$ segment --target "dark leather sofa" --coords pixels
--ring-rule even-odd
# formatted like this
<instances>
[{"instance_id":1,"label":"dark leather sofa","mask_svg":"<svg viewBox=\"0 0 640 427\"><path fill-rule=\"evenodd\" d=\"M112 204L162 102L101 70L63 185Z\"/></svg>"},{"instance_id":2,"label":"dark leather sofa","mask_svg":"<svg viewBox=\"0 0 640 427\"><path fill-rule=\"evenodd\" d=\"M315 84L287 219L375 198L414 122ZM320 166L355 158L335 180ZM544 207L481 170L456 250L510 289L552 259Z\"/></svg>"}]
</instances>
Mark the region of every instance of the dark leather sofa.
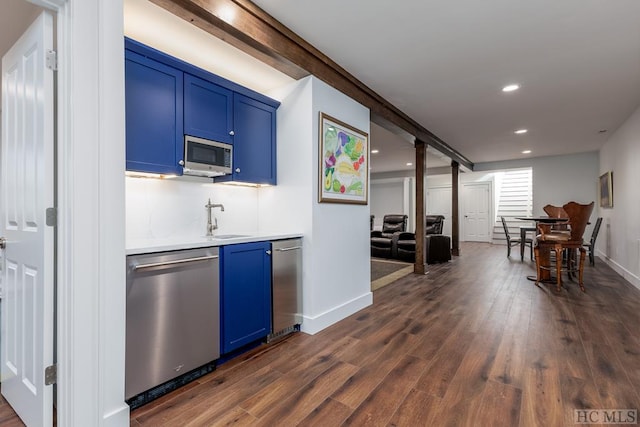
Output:
<instances>
[{"instance_id":1,"label":"dark leather sofa","mask_svg":"<svg viewBox=\"0 0 640 427\"><path fill-rule=\"evenodd\" d=\"M445 262L451 259L450 242L450 237L442 235L444 219L444 215L426 215L426 222L425 250L428 264L440 262ZM393 252L395 258L409 262L415 262L416 244L415 233L402 232L395 236L394 248Z\"/></svg>"},{"instance_id":2,"label":"dark leather sofa","mask_svg":"<svg viewBox=\"0 0 640 427\"><path fill-rule=\"evenodd\" d=\"M442 234L443 229L444 217L443 215L426 215L426 235L433 234Z\"/></svg>"},{"instance_id":3,"label":"dark leather sofa","mask_svg":"<svg viewBox=\"0 0 640 427\"><path fill-rule=\"evenodd\" d=\"M382 230L375 230L371 231L371 256L385 258L394 258L396 257L394 241L398 234L406 230L407 215L401 214L391 214L383 216L383 225Z\"/></svg>"}]
</instances>

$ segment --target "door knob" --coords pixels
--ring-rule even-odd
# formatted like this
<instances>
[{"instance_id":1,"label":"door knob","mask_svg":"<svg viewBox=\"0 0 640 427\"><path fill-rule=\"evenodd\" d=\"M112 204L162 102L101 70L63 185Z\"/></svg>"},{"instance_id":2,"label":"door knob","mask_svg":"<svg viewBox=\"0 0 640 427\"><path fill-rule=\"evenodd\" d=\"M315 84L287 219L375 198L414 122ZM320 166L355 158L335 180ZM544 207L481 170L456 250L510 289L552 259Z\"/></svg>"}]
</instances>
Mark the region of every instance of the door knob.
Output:
<instances>
[{"instance_id":1,"label":"door knob","mask_svg":"<svg viewBox=\"0 0 640 427\"><path fill-rule=\"evenodd\" d=\"M236 168L235 171L236 173L240 173L241 171L241 169L240 168Z\"/></svg>"},{"instance_id":2,"label":"door knob","mask_svg":"<svg viewBox=\"0 0 640 427\"><path fill-rule=\"evenodd\" d=\"M6 238L4 237L0 237L0 249L5 249L6 247Z\"/></svg>"}]
</instances>

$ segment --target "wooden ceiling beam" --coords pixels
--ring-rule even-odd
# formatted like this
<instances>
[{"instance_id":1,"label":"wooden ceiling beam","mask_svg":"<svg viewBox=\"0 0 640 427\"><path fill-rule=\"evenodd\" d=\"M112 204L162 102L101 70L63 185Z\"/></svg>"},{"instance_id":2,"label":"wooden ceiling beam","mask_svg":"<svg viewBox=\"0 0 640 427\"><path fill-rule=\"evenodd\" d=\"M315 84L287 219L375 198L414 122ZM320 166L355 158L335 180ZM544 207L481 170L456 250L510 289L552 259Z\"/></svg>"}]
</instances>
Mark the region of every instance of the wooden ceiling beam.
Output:
<instances>
[{"instance_id":1,"label":"wooden ceiling beam","mask_svg":"<svg viewBox=\"0 0 640 427\"><path fill-rule=\"evenodd\" d=\"M468 169L473 171L473 163L455 150L434 134L387 101L328 57L249 0L150 0L158 5L207 32L280 71L296 80L311 74L370 109L372 116L376 122L389 122L422 141L442 152Z\"/></svg>"}]
</instances>

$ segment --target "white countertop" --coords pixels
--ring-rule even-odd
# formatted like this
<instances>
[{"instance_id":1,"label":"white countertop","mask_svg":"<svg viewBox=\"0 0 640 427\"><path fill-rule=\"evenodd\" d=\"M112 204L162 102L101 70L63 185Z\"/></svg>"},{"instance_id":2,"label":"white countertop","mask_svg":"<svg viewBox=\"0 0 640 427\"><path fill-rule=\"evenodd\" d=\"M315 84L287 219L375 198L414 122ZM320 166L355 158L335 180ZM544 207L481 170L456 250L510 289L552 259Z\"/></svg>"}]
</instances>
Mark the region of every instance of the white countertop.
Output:
<instances>
[{"instance_id":1,"label":"white countertop","mask_svg":"<svg viewBox=\"0 0 640 427\"><path fill-rule=\"evenodd\" d=\"M130 255L196 248L228 245L242 243L287 239L290 238L298 238L302 237L302 233L265 233L247 234L237 233L226 235L221 233L219 238L214 237L212 238L203 236L197 237L148 238L144 239L135 239L127 240L126 245L126 254ZM221 238L225 236L233 236L235 237Z\"/></svg>"}]
</instances>

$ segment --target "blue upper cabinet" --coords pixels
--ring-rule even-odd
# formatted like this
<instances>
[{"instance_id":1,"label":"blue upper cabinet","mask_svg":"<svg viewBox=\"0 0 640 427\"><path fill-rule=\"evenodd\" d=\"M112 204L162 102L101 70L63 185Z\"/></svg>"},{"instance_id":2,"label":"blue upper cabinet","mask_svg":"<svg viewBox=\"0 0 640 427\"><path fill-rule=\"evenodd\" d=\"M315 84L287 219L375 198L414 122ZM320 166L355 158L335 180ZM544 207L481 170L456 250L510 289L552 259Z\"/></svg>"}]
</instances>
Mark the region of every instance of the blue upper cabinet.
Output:
<instances>
[{"instance_id":1,"label":"blue upper cabinet","mask_svg":"<svg viewBox=\"0 0 640 427\"><path fill-rule=\"evenodd\" d=\"M221 142L232 143L233 117L232 112L233 92L218 85L185 73L184 84L184 133L190 135Z\"/></svg>"},{"instance_id":2,"label":"blue upper cabinet","mask_svg":"<svg viewBox=\"0 0 640 427\"><path fill-rule=\"evenodd\" d=\"M222 264L221 277L221 343L222 353L226 354L243 346L266 337L271 331L271 274L272 270L270 253L271 249L271 242L255 242L251 243L228 245L221 247L221 260Z\"/></svg>"},{"instance_id":3,"label":"blue upper cabinet","mask_svg":"<svg viewBox=\"0 0 640 427\"><path fill-rule=\"evenodd\" d=\"M248 97L241 94L235 93L233 99L233 113L234 131L233 174L229 176L217 177L215 182L222 182L230 180L261 184L276 185L276 107L253 98Z\"/></svg>"},{"instance_id":4,"label":"blue upper cabinet","mask_svg":"<svg viewBox=\"0 0 640 427\"><path fill-rule=\"evenodd\" d=\"M178 163L182 157L182 144L176 144L183 139L183 72L141 55L127 50L125 54L125 99L126 121L126 170L167 174L182 174L182 168Z\"/></svg>"}]
</instances>

